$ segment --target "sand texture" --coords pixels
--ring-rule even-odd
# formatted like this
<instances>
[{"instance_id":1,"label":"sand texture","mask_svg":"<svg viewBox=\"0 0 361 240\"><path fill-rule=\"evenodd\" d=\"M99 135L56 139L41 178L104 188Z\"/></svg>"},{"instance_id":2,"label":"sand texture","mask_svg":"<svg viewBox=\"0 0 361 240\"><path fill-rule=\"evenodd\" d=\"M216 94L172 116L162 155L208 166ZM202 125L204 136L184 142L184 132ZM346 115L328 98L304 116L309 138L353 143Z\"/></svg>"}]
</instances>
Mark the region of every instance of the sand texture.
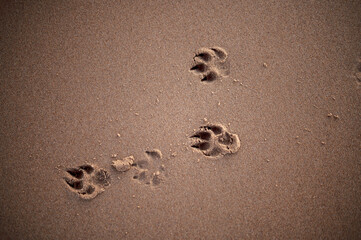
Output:
<instances>
[{"instance_id":1,"label":"sand texture","mask_svg":"<svg viewBox=\"0 0 361 240\"><path fill-rule=\"evenodd\" d=\"M186 0L42 1L6 1L0 2L0 208L0 239L310 239L361 239L361 233L361 43L361 1L322 0L318 1Z\"/></svg>"}]
</instances>

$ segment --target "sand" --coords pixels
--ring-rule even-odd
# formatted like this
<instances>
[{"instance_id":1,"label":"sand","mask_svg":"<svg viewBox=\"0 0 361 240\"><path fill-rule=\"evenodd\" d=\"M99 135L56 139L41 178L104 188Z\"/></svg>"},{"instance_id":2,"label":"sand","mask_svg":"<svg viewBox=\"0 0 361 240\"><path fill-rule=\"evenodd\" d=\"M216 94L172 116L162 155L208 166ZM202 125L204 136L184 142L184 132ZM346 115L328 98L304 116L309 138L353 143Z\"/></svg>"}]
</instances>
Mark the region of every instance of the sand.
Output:
<instances>
[{"instance_id":1,"label":"sand","mask_svg":"<svg viewBox=\"0 0 361 240\"><path fill-rule=\"evenodd\" d=\"M0 5L0 59L1 63L0 78L0 147L0 239L359 239L361 235L361 158L360 105L361 44L361 1L118 1L27 1L3 1ZM197 139L191 136L208 124L224 126L231 135L239 139L239 149L207 157L207 148L226 141L225 136L209 139L205 129ZM111 166L113 162L134 155L134 163L128 171L120 172ZM91 187L82 189L86 186L97 186L97 196L88 198L79 197L92 193ZM195 140L212 142L198 147L191 147ZM90 165L96 170L90 174L80 167ZM65 178L84 182L68 185Z\"/></svg>"}]
</instances>

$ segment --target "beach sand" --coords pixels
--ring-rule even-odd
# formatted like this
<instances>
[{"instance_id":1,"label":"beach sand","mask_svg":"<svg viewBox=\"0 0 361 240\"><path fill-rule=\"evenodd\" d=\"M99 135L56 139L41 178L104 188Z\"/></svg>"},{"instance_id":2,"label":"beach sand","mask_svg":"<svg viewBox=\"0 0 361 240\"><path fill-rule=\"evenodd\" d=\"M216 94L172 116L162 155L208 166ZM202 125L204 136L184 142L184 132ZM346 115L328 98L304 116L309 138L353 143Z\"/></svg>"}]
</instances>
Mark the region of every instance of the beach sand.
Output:
<instances>
[{"instance_id":1,"label":"beach sand","mask_svg":"<svg viewBox=\"0 0 361 240\"><path fill-rule=\"evenodd\" d=\"M3 1L0 5L1 35L0 106L0 239L359 239L361 235L361 142L360 119L361 49L361 1L119 1L27 1ZM239 137L239 146L231 151L227 148L210 153L225 136ZM217 74L201 82L205 75L194 65L204 60L206 65L199 68L213 69ZM117 171L112 162L134 156L128 165L120 162L122 171ZM222 136L212 132L210 126L222 126ZM211 55L212 63L207 64L207 52ZM219 57L213 49L223 49Z\"/></svg>"}]
</instances>

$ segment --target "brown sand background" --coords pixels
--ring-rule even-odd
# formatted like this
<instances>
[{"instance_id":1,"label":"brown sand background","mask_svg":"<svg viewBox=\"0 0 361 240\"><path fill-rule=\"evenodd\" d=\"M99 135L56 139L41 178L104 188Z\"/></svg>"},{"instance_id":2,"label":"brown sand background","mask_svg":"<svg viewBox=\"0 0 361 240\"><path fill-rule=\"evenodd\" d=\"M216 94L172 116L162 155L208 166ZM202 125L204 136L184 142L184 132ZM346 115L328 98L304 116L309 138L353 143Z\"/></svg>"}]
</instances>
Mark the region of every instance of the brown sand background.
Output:
<instances>
[{"instance_id":1,"label":"brown sand background","mask_svg":"<svg viewBox=\"0 0 361 240\"><path fill-rule=\"evenodd\" d=\"M0 5L1 28L0 83L1 98L0 239L335 239L356 239L361 237L360 82L356 77L361 71L361 1L223 1L216 1L68 1L2 1ZM238 153L212 161L190 148L188 136L201 125L203 118L229 126L230 131L238 134L241 140L241 148ZM144 158L144 150L155 148L162 150L168 177L157 190L135 182L130 173L119 173L110 167L112 153L124 157L132 154L137 159ZM77 166L87 162L107 169L112 177L111 187L91 201L83 201L67 189L62 178L64 168ZM227 50L231 64L231 77L205 85L189 71L195 51L200 47L220 46ZM338 115L339 119L326 117L330 113Z\"/></svg>"}]
</instances>

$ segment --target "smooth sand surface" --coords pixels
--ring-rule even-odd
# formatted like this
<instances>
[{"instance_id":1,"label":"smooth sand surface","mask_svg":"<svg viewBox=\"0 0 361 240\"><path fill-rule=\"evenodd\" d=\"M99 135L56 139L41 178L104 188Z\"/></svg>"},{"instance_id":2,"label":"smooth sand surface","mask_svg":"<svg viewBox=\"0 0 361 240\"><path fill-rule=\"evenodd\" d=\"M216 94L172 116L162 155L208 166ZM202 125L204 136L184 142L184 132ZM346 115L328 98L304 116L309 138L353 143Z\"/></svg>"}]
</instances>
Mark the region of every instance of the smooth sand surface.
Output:
<instances>
[{"instance_id":1,"label":"smooth sand surface","mask_svg":"<svg viewBox=\"0 0 361 240\"><path fill-rule=\"evenodd\" d=\"M27 1L2 1L0 5L0 88L1 94L0 117L0 239L358 239L361 235L361 141L360 123L361 26L361 1L117 1ZM204 117L210 124L221 124L241 139L238 152L215 158L208 157L191 147L194 130L205 124ZM74 168L89 163L110 173L111 183L104 191L91 200L84 200L66 184L63 177L68 168ZM191 70L197 49L219 47L227 51L230 67L228 76L209 82L203 82ZM112 162L132 155L138 161L144 161L139 168L162 178L155 184L134 178L135 171L118 172L111 166ZM162 158L145 152L160 149Z\"/></svg>"}]
</instances>

